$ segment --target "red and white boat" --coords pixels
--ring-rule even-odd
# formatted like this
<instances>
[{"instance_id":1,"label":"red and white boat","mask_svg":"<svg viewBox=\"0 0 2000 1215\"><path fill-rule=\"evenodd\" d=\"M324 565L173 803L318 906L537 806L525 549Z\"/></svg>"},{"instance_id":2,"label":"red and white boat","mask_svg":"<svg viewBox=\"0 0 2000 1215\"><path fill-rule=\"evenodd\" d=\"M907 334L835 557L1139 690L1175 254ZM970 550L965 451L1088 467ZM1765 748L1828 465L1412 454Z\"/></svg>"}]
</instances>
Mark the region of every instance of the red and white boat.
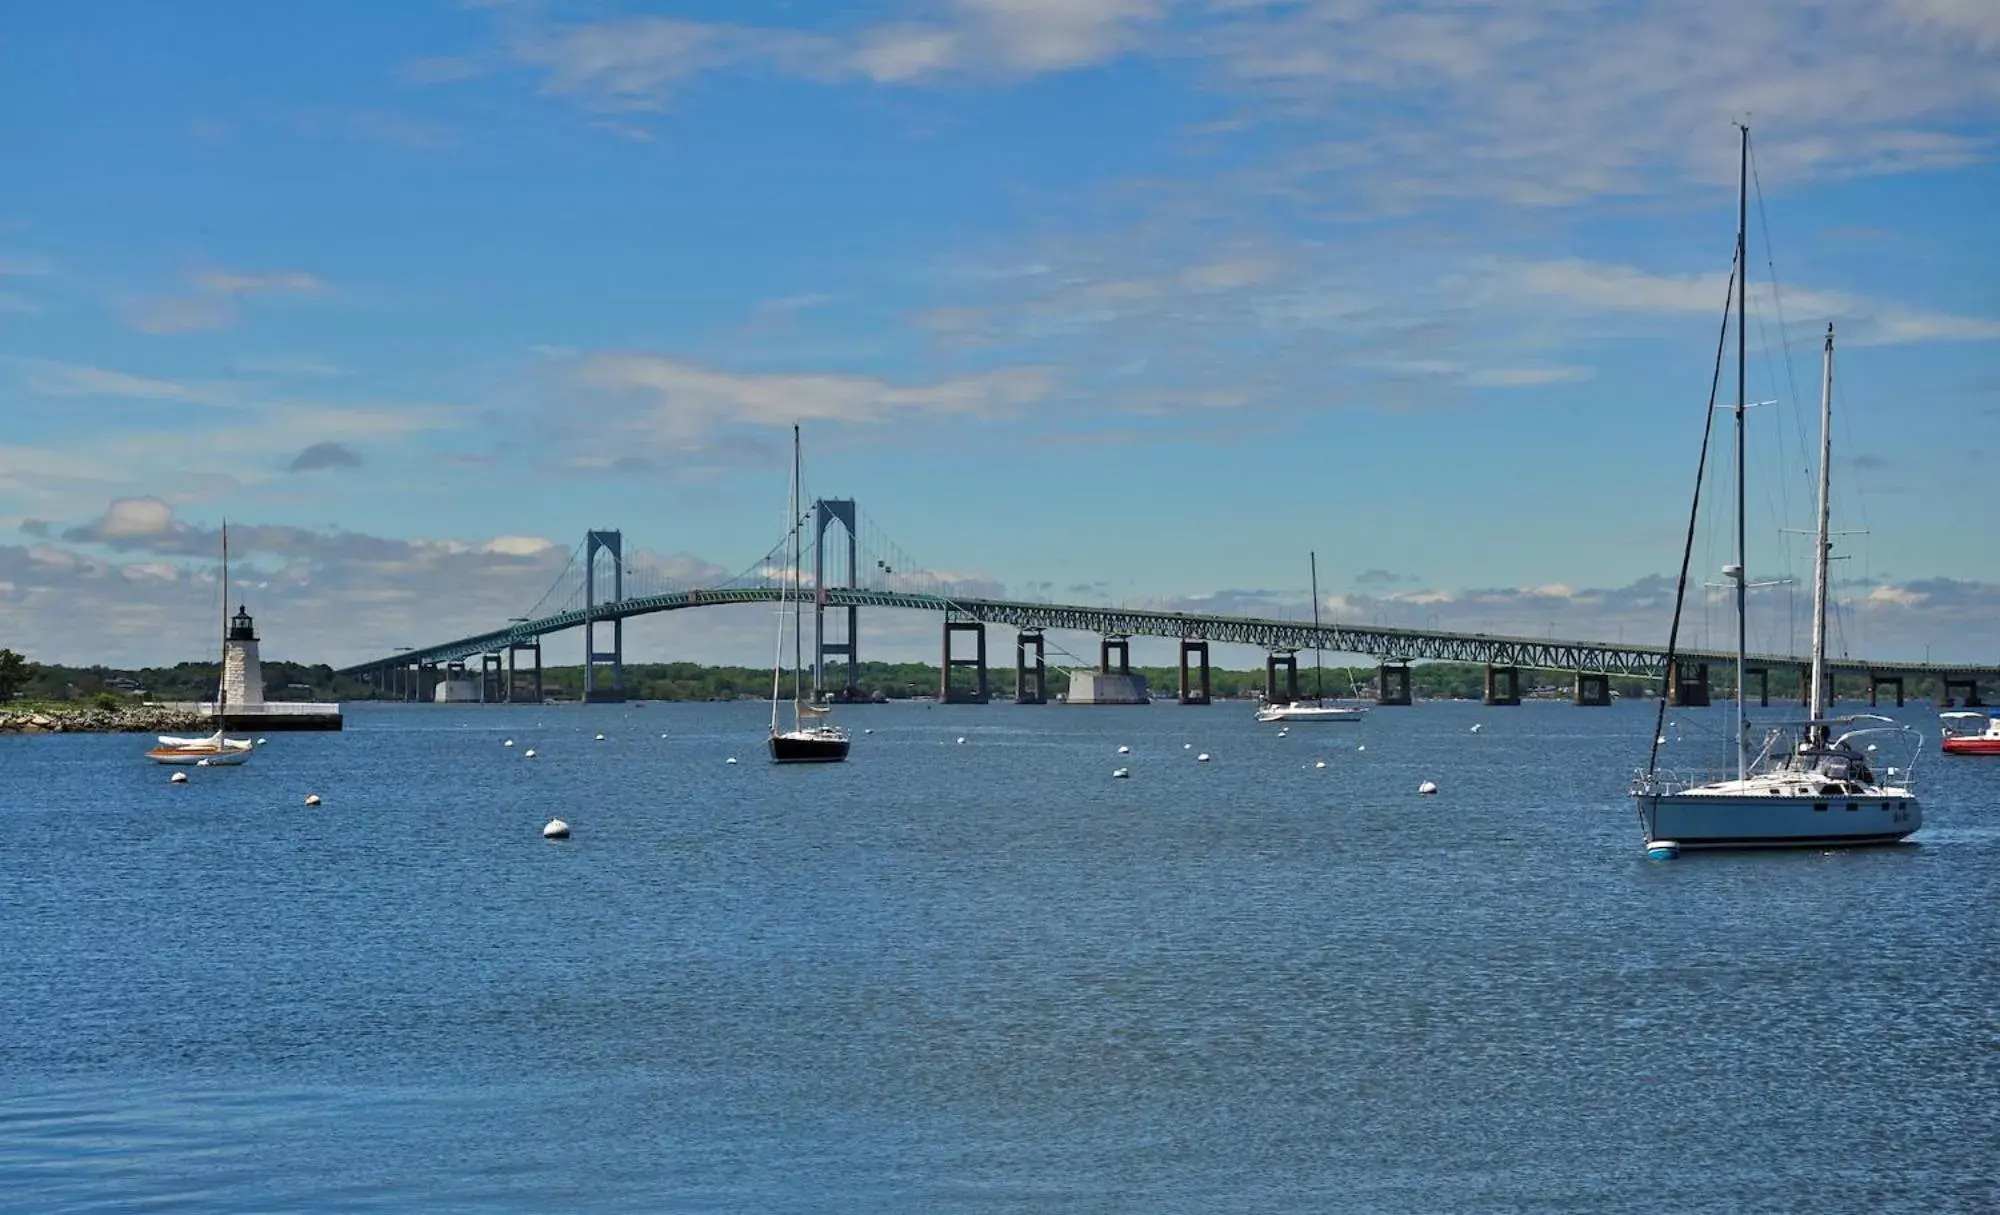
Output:
<instances>
[{"instance_id":1,"label":"red and white boat","mask_svg":"<svg viewBox=\"0 0 2000 1215\"><path fill-rule=\"evenodd\" d=\"M1983 754L2000 755L2000 713L1948 712L1940 715L1943 726L1942 750L1946 753L1959 754Z\"/></svg>"}]
</instances>

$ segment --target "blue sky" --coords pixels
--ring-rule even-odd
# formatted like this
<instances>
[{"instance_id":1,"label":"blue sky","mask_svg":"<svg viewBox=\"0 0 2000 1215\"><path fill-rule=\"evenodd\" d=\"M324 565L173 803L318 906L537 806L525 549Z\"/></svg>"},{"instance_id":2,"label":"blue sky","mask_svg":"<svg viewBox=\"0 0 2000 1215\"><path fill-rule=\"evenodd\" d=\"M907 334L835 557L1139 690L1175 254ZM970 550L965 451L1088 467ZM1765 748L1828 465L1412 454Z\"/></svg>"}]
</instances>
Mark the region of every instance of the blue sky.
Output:
<instances>
[{"instance_id":1,"label":"blue sky","mask_svg":"<svg viewBox=\"0 0 2000 1215\"><path fill-rule=\"evenodd\" d=\"M1305 611L1305 552L1316 550L1334 616L1586 637L1663 632L1655 576L1674 570L1734 229L1735 119L1755 128L1751 396L1782 403L1753 417L1752 574L1803 575L1787 526L1807 527L1820 332L1839 325L1839 521L1869 528L1840 569L1850 651L1991 660L2000 542L1976 520L2000 480L2000 243L1994 235L2000 8L1980 0L1640 4L1205 0L948 0L942 3L407 3L28 6L7 17L0 47L0 465L0 642L49 660L174 661L204 652L214 598L212 530L225 516L274 653L343 662L492 625L534 602L587 526L611 526L676 569L743 568L781 529L786 427L804 423L811 491L852 495L901 548L944 575L1018 596ZM761 662L763 617L719 615L635 626L638 653ZM873 656L930 656L930 623L886 618L865 625ZM1727 558L1711 528L1696 559L1709 570Z\"/></svg>"}]
</instances>

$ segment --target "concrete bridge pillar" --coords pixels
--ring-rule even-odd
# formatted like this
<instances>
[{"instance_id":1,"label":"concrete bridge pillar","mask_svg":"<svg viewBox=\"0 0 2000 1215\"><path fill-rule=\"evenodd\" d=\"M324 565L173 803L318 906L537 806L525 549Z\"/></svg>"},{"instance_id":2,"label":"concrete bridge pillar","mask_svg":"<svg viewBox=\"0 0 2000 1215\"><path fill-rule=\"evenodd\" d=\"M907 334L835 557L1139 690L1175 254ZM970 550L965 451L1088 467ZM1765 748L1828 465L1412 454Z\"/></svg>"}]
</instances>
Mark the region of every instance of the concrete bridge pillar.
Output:
<instances>
[{"instance_id":1,"label":"concrete bridge pillar","mask_svg":"<svg viewBox=\"0 0 2000 1215\"><path fill-rule=\"evenodd\" d=\"M948 620L943 624L940 700L946 703L988 703L989 697L985 625L981 622ZM953 671L966 666L976 669L976 690L960 694L954 686ZM976 642L975 656L969 658L954 657L954 636L963 633L972 633Z\"/></svg>"},{"instance_id":2,"label":"concrete bridge pillar","mask_svg":"<svg viewBox=\"0 0 2000 1215\"><path fill-rule=\"evenodd\" d=\"M1205 639L1182 638L1180 645L1179 676L1179 702L1184 705L1207 705L1211 703L1211 680L1209 644ZM1199 679L1198 685L1191 679L1190 658L1198 658Z\"/></svg>"},{"instance_id":3,"label":"concrete bridge pillar","mask_svg":"<svg viewBox=\"0 0 2000 1215\"><path fill-rule=\"evenodd\" d=\"M1975 708L1986 707L1980 696L1977 677L1955 678L1946 676L1942 678L1943 695L1940 703L1942 707L1950 707L1957 704L1967 708ZM1955 699L1962 690L1964 696Z\"/></svg>"},{"instance_id":4,"label":"concrete bridge pillar","mask_svg":"<svg viewBox=\"0 0 2000 1215\"><path fill-rule=\"evenodd\" d=\"M1876 707L1878 703L1878 693L1883 686L1894 686L1896 707L1903 707L1905 702L1904 687L1904 678L1900 675L1892 675L1870 672L1870 687L1869 702L1871 707Z\"/></svg>"},{"instance_id":5,"label":"concrete bridge pillar","mask_svg":"<svg viewBox=\"0 0 2000 1215\"><path fill-rule=\"evenodd\" d=\"M1296 650L1271 650L1267 655L1265 697L1266 703L1293 703L1299 700L1299 692ZM1285 670L1286 676L1281 700L1278 674L1281 667Z\"/></svg>"},{"instance_id":6,"label":"concrete bridge pillar","mask_svg":"<svg viewBox=\"0 0 2000 1215\"><path fill-rule=\"evenodd\" d=\"M1711 704L1709 687L1708 668L1706 662L1685 662L1677 658L1669 665L1667 679L1670 704L1677 707L1705 707Z\"/></svg>"},{"instance_id":7,"label":"concrete bridge pillar","mask_svg":"<svg viewBox=\"0 0 2000 1215\"><path fill-rule=\"evenodd\" d=\"M504 700L510 704L518 700L526 700L532 703L540 703L543 699L542 666L541 644L539 640L527 642L509 642L507 654L508 670ZM532 680L532 696L523 695L516 666L518 654L526 652L533 655Z\"/></svg>"},{"instance_id":8,"label":"concrete bridge pillar","mask_svg":"<svg viewBox=\"0 0 2000 1215\"><path fill-rule=\"evenodd\" d=\"M1573 698L1573 705L1588 707L1608 707L1612 702L1610 694L1610 677L1607 673L1579 671L1575 675Z\"/></svg>"},{"instance_id":9,"label":"concrete bridge pillar","mask_svg":"<svg viewBox=\"0 0 2000 1215\"><path fill-rule=\"evenodd\" d=\"M1129 639L1127 635L1111 634L1103 637L1100 647L1100 672L1109 675L1130 675Z\"/></svg>"},{"instance_id":10,"label":"concrete bridge pillar","mask_svg":"<svg viewBox=\"0 0 2000 1215\"><path fill-rule=\"evenodd\" d=\"M415 699L422 703L432 703L435 698L435 691L439 678L437 663L427 661L419 664Z\"/></svg>"},{"instance_id":11,"label":"concrete bridge pillar","mask_svg":"<svg viewBox=\"0 0 2000 1215\"><path fill-rule=\"evenodd\" d=\"M813 684L815 699L850 702L859 699L858 672L858 607L827 607L827 587L840 584L849 590L858 587L858 531L856 505L852 499L818 499L813 506L814 645ZM835 523L840 523L846 534L844 584L838 583L839 573L829 576L826 548L827 530ZM837 690L829 684L826 668L829 655L842 659L843 669ZM845 625L838 639L830 640L827 622L829 611Z\"/></svg>"},{"instance_id":12,"label":"concrete bridge pillar","mask_svg":"<svg viewBox=\"0 0 2000 1215\"><path fill-rule=\"evenodd\" d=\"M1514 666L1498 666L1490 663L1485 666L1485 681L1483 703L1489 706L1517 706L1521 703L1519 668Z\"/></svg>"},{"instance_id":13,"label":"concrete bridge pillar","mask_svg":"<svg viewBox=\"0 0 2000 1215\"><path fill-rule=\"evenodd\" d=\"M1748 699L1748 680L1755 679L1758 692L1758 702L1761 707L1768 707L1770 702L1769 695L1769 668L1755 667L1747 667L1744 676L1746 682L1745 695L1746 703Z\"/></svg>"},{"instance_id":14,"label":"concrete bridge pillar","mask_svg":"<svg viewBox=\"0 0 2000 1215\"><path fill-rule=\"evenodd\" d=\"M1038 705L1047 703L1046 684L1045 637L1040 629L1024 629L1017 633L1016 658L1016 704ZM1033 667L1028 666L1027 655L1031 647L1034 653Z\"/></svg>"},{"instance_id":15,"label":"concrete bridge pillar","mask_svg":"<svg viewBox=\"0 0 2000 1215\"><path fill-rule=\"evenodd\" d=\"M1377 680L1377 704L1381 706L1409 706L1413 704L1411 673L1408 662L1384 662L1378 665Z\"/></svg>"}]
</instances>

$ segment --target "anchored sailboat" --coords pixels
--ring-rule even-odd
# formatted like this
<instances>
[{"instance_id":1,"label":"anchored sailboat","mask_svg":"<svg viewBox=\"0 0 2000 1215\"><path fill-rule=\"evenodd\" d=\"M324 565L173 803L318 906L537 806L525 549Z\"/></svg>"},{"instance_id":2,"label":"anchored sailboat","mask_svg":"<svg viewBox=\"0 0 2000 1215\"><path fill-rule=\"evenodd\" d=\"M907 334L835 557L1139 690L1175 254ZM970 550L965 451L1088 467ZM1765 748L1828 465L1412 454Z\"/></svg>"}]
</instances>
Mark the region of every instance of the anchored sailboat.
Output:
<instances>
[{"instance_id":1,"label":"anchored sailboat","mask_svg":"<svg viewBox=\"0 0 2000 1215\"><path fill-rule=\"evenodd\" d=\"M1814 550L1814 595L1808 719L1791 730L1772 730L1753 758L1745 709L1746 621L1744 301L1749 131L1743 127L1736 258L1737 400L1735 407L1737 559L1724 572L1735 588L1738 642L1735 699L1735 776L1718 779L1681 781L1658 767L1661 733L1656 724L1652 761L1637 776L1632 792L1649 853L1667 856L1679 849L1880 844L1902 840L1922 825L1920 804L1905 783L1883 782L1872 769L1863 736L1909 730L1880 715L1827 718L1830 695L1826 657L1827 586L1830 551L1831 398L1834 334L1829 324L1824 347L1818 516ZM1667 653L1670 664L1678 635L1678 610ZM1687 564L1684 553L1681 586L1685 589Z\"/></svg>"},{"instance_id":2,"label":"anchored sailboat","mask_svg":"<svg viewBox=\"0 0 2000 1215\"><path fill-rule=\"evenodd\" d=\"M773 763L821 763L842 762L847 758L851 743L845 731L827 721L828 709L808 703L805 691L802 651L802 613L801 576L802 554L801 468L799 427L793 426L794 447L790 495L788 555L790 566L779 617L778 654L774 657L772 704L769 745ZM792 730L780 732L780 700L785 636L784 621L789 610L793 656L792 701Z\"/></svg>"},{"instance_id":3,"label":"anchored sailboat","mask_svg":"<svg viewBox=\"0 0 2000 1215\"><path fill-rule=\"evenodd\" d=\"M227 656L228 617L227 604L229 600L227 530L226 521L222 529L222 558L221 609L223 621L222 657L219 672L215 717L218 728L213 736L193 738L158 736L156 747L145 754L155 762L164 764L213 766L242 764L249 756L253 744L247 739L226 738L228 691Z\"/></svg>"},{"instance_id":4,"label":"anchored sailboat","mask_svg":"<svg viewBox=\"0 0 2000 1215\"><path fill-rule=\"evenodd\" d=\"M1348 705L1326 705L1323 693L1323 649L1315 644L1315 678L1313 703L1307 704L1296 700L1284 705L1271 704L1260 708L1256 714L1256 720L1261 723L1280 722L1349 722L1359 720L1367 711L1364 707ZM1320 621L1316 566L1316 553L1309 553L1315 639L1317 644Z\"/></svg>"}]
</instances>

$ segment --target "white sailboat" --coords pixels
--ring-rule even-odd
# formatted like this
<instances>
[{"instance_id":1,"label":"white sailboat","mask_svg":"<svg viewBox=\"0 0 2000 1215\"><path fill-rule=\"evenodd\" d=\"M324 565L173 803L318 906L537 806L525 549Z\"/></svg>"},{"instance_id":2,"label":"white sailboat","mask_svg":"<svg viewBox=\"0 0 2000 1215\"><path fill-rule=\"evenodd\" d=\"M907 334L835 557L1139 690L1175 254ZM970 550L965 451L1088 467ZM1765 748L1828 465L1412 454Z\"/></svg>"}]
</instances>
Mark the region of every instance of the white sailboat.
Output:
<instances>
[{"instance_id":1,"label":"white sailboat","mask_svg":"<svg viewBox=\"0 0 2000 1215\"><path fill-rule=\"evenodd\" d=\"M1717 779L1679 779L1659 768L1659 730L1649 766L1638 774L1632 792L1649 853L1664 856L1684 848L1817 847L1889 843L1904 839L1922 825L1921 805L1907 784L1884 780L1873 771L1864 736L1908 731L1888 718L1872 715L1828 719L1830 692L1826 662L1827 579L1830 550L1831 395L1834 337L1829 324L1824 351L1821 412L1822 436L1814 562L1814 589L1809 711L1805 722L1769 732L1756 756L1751 755L1750 724L1745 715L1746 618L1744 428L1744 296L1747 208L1748 129L1743 128L1735 289L1737 310L1736 497L1737 560L1724 571L1735 588L1738 644L1735 701L1735 774Z\"/></svg>"},{"instance_id":2,"label":"white sailboat","mask_svg":"<svg viewBox=\"0 0 2000 1215\"><path fill-rule=\"evenodd\" d=\"M1286 704L1267 704L1257 711L1256 720L1261 723L1283 722L1322 723L1359 721L1367 711L1365 707L1353 705L1326 705L1323 693L1322 648L1315 646L1315 695L1312 703L1294 700ZM1311 589L1313 604L1313 620L1316 636L1320 623L1316 570L1316 552L1308 555L1311 563Z\"/></svg>"},{"instance_id":3,"label":"white sailboat","mask_svg":"<svg viewBox=\"0 0 2000 1215\"><path fill-rule=\"evenodd\" d=\"M769 749L773 763L833 763L846 761L851 743L845 731L827 720L829 710L806 702L802 653L802 611L801 578L802 552L801 469L799 428L795 425L791 484L788 552L790 568L779 616L778 652L774 660ZM780 700L786 613L790 610L793 654L792 707L792 730L780 732Z\"/></svg>"},{"instance_id":4,"label":"white sailboat","mask_svg":"<svg viewBox=\"0 0 2000 1215\"><path fill-rule=\"evenodd\" d=\"M159 735L156 746L145 754L156 763L175 765L226 766L242 764L248 758L253 746L252 740L226 738L228 692L227 665L228 605L229 598L228 575L227 522L222 527L222 581L221 586L222 646L215 714L218 729L212 736L191 738Z\"/></svg>"}]
</instances>

